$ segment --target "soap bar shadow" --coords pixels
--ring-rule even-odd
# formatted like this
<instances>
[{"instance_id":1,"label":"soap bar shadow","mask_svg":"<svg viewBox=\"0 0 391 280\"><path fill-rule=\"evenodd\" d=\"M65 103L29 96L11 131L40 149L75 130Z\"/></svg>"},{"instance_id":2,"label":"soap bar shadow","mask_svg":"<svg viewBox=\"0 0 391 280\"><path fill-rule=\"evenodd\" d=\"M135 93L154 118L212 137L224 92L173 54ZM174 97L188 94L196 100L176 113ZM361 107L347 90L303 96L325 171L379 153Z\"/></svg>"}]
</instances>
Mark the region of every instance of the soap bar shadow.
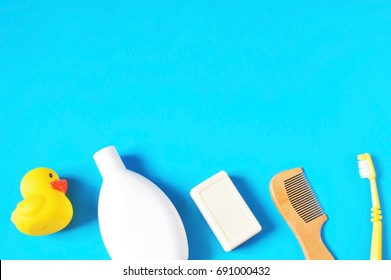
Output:
<instances>
[{"instance_id":1,"label":"soap bar shadow","mask_svg":"<svg viewBox=\"0 0 391 280\"><path fill-rule=\"evenodd\" d=\"M203 218L196 208L190 197L190 193L185 197L179 190L184 188L184 185L168 183L163 179L150 174L147 170L151 170L151 168L146 167L140 156L134 155L125 155L127 154L121 156L123 162L126 168L139 174L147 178L158 186L167 196L171 201L177 210L181 218L184 225L188 241L189 251L189 259L198 260L205 260L210 258L210 245L208 242L209 238L206 235L210 232L202 230L201 225L205 224Z\"/></svg>"},{"instance_id":2,"label":"soap bar shadow","mask_svg":"<svg viewBox=\"0 0 391 280\"><path fill-rule=\"evenodd\" d=\"M76 227L86 224L93 221L97 219L97 213L98 201L99 193L94 192L93 189L88 187L82 180L75 177L68 176L64 176L68 182L68 189L66 194L71 202L73 209L73 215L72 219L70 223L64 230L69 230Z\"/></svg>"},{"instance_id":3,"label":"soap bar shadow","mask_svg":"<svg viewBox=\"0 0 391 280\"><path fill-rule=\"evenodd\" d=\"M251 188L250 184L246 180L241 177L234 175L229 175L232 181L237 189L260 224L261 224L262 230L257 234L238 247L239 248L245 248L249 246L253 246L267 235L271 233L275 227L271 219L269 218L267 210L263 208L261 200L262 196L269 195L268 189L268 184L264 185L260 184L259 186ZM260 191L258 192L253 192L254 189ZM267 192L265 195L265 189L266 188Z\"/></svg>"}]
</instances>

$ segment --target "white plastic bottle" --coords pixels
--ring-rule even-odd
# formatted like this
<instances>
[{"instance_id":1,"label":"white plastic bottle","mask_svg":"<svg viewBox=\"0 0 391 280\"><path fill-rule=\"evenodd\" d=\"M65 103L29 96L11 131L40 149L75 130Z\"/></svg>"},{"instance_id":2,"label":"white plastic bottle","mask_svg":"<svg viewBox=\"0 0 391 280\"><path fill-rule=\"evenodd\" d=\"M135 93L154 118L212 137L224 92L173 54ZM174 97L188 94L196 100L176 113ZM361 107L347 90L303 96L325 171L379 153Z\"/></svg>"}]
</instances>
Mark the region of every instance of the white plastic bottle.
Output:
<instances>
[{"instance_id":1,"label":"white plastic bottle","mask_svg":"<svg viewBox=\"0 0 391 280\"><path fill-rule=\"evenodd\" d=\"M98 207L98 215L99 225L103 241L110 256L114 260L148 259L153 260L179 260L188 259L188 246L186 234L182 221L175 207L169 199L154 183L137 173L127 170L114 146L110 146L97 151L93 157L103 178L103 183L100 191Z\"/></svg>"}]
</instances>

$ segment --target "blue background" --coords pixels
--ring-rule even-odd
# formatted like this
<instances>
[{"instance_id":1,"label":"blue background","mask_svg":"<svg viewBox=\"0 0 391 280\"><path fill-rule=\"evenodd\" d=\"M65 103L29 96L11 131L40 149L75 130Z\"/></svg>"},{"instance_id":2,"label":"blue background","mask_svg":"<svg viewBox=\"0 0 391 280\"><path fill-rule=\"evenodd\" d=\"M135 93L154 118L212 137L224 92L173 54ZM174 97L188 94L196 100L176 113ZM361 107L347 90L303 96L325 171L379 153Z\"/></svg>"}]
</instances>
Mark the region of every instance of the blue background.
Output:
<instances>
[{"instance_id":1,"label":"blue background","mask_svg":"<svg viewBox=\"0 0 391 280\"><path fill-rule=\"evenodd\" d=\"M368 151L374 158L383 213L384 258L390 259L391 211L391 152L390 148L391 68L391 4L387 1L317 1L205 1L43 1L4 1L0 1L0 74L1 118L0 205L0 259L109 259L100 236L97 218L97 205L101 179L92 157L97 150L109 145L115 145L129 168L151 179L170 197L182 217L188 236L191 259L304 259L303 254L294 236L272 202L268 187L271 177L282 170L302 166L329 219L323 229L324 241L337 259L368 259L371 235L370 211L371 205L369 182L359 178L356 155ZM232 252L224 252L189 196L189 189L221 170L226 170L263 227L262 232ZM18 232L10 220L11 212L20 200L19 183L25 173L38 166L48 166L70 182L68 193L74 207L74 218L66 229L50 236L30 237Z\"/></svg>"}]
</instances>

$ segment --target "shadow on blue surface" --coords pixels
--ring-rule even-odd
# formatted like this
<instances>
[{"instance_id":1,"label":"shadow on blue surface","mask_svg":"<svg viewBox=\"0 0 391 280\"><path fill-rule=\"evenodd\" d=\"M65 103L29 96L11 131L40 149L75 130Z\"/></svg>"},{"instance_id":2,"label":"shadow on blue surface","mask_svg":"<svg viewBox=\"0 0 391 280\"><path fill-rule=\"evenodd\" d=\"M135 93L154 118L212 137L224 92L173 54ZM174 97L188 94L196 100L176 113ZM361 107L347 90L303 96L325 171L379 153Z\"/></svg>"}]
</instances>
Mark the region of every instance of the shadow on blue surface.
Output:
<instances>
[{"instance_id":1,"label":"shadow on blue surface","mask_svg":"<svg viewBox=\"0 0 391 280\"><path fill-rule=\"evenodd\" d=\"M183 197L178 190L184 187L182 186L176 186L170 183L167 183L165 180L152 175L146 170L149 170L139 156L135 155L123 155L121 157L127 169L135 172L147 178L157 185L169 198L176 208L182 219L186 231L189 247L189 259L209 259L210 255L210 247L208 243L208 239L205 235L205 231L200 230L200 225L205 223L201 215L197 213L189 195L188 197Z\"/></svg>"},{"instance_id":2,"label":"shadow on blue surface","mask_svg":"<svg viewBox=\"0 0 391 280\"><path fill-rule=\"evenodd\" d=\"M257 188L251 188L250 184L243 178L235 175L233 176L229 175L232 181L255 216L260 224L261 224L262 228L261 232L251 238L242 245L240 247L244 248L248 246L252 246L252 244L256 243L260 239L271 233L275 227L272 221L268 216L266 209L264 209L260 200L261 196L261 192L255 194L252 190Z\"/></svg>"},{"instance_id":3,"label":"shadow on blue surface","mask_svg":"<svg viewBox=\"0 0 391 280\"><path fill-rule=\"evenodd\" d=\"M383 187L382 180L382 171L381 164L377 162L376 157L376 156L371 155L376 174L378 186L378 193L380 204L380 208L382 212L382 216L384 217L384 213L387 213L385 205L385 204L381 202L385 200L382 199L382 191ZM389 259L389 254L387 249L388 247L388 238L384 238L388 236L387 233L387 229L388 228L383 225L382 230L382 259L385 260Z\"/></svg>"},{"instance_id":4,"label":"shadow on blue surface","mask_svg":"<svg viewBox=\"0 0 391 280\"><path fill-rule=\"evenodd\" d=\"M77 178L69 176L63 176L67 179L69 187L68 188L67 195L71 202L72 203L74 215L69 225L63 230L69 230L82 225L90 222L97 219L98 198L99 194L93 191L89 186L85 184L82 179Z\"/></svg>"}]
</instances>

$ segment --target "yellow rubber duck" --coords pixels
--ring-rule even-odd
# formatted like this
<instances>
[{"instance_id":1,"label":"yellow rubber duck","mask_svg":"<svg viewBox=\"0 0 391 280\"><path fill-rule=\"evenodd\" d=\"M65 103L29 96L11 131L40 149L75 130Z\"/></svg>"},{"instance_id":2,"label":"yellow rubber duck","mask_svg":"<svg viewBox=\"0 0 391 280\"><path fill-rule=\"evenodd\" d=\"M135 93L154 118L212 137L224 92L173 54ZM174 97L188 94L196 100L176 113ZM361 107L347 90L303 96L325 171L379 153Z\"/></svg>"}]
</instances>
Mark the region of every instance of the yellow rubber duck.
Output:
<instances>
[{"instance_id":1,"label":"yellow rubber duck","mask_svg":"<svg viewBox=\"0 0 391 280\"><path fill-rule=\"evenodd\" d=\"M17 204L16 209L12 212L11 220L15 225L19 231L28 235L39 236L51 234L61 230L69 224L73 215L73 208L71 203L65 194L67 190L68 184L65 179L60 179L58 175L52 170L44 167L40 167L29 171L22 179L20 186L20 190L24 200Z\"/></svg>"}]
</instances>

